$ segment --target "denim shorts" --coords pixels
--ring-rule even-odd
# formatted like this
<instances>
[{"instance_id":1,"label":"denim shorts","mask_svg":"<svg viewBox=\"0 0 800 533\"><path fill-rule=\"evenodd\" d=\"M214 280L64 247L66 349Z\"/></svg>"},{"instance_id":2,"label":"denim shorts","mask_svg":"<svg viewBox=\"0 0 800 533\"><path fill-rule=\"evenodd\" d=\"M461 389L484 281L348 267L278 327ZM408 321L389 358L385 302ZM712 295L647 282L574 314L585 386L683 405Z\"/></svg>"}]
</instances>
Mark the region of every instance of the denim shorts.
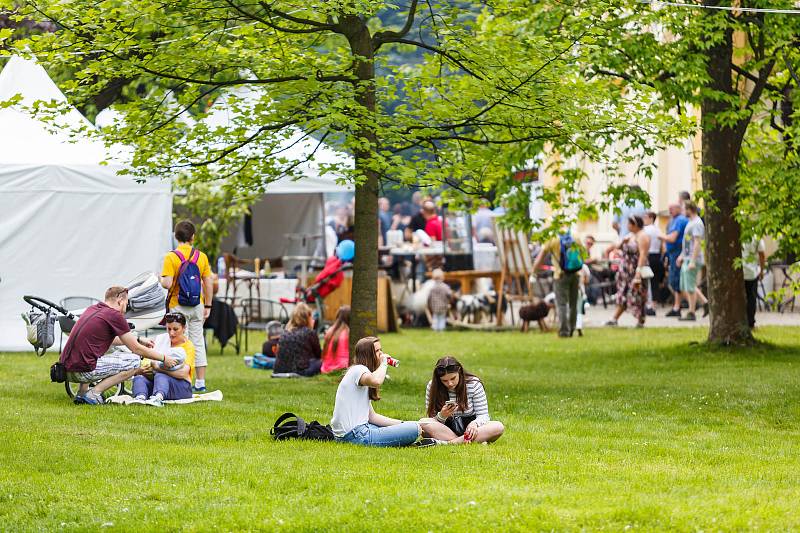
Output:
<instances>
[{"instance_id":1,"label":"denim shorts","mask_svg":"<svg viewBox=\"0 0 800 533\"><path fill-rule=\"evenodd\" d=\"M416 422L403 422L400 424L384 427L380 427L369 423L360 425L355 427L349 432L342 437L335 440L339 441L368 446L390 447L405 446L412 444L420 437L420 425Z\"/></svg>"}]
</instances>

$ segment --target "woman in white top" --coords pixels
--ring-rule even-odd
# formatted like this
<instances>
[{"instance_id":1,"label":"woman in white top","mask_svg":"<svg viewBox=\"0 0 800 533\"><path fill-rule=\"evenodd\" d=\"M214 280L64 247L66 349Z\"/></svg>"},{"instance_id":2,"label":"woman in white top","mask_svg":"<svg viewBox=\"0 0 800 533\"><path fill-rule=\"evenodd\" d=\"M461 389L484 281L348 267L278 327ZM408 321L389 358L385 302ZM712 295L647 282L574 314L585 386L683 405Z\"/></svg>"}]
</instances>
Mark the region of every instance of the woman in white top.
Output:
<instances>
[{"instance_id":1,"label":"woman in white top","mask_svg":"<svg viewBox=\"0 0 800 533\"><path fill-rule=\"evenodd\" d=\"M478 377L466 371L456 358L448 356L438 360L434 369L432 380L428 382L426 390L426 410L432 421L423 425L423 430L426 436L436 439L437 443L458 444L473 442L493 442L502 436L505 428L502 423L490 420L486 395L482 382Z\"/></svg>"},{"instance_id":2,"label":"woman in white top","mask_svg":"<svg viewBox=\"0 0 800 533\"><path fill-rule=\"evenodd\" d=\"M337 389L334 411L331 423L331 428L337 441L373 446L406 446L414 443L421 437L421 428L418 422L405 422L378 414L374 410L370 401L380 401L379 389L386 376L387 366L386 355L383 354L378 337L366 337L359 340L355 348L351 363Z\"/></svg>"}]
</instances>

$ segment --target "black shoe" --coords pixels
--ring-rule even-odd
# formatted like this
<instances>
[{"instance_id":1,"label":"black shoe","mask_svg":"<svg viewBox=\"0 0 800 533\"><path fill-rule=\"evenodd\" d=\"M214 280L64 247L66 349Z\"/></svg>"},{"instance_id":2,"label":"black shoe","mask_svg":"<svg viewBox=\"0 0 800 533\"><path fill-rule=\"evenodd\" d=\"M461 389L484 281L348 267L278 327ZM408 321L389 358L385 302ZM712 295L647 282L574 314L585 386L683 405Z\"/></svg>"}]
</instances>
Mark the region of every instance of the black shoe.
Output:
<instances>
[{"instance_id":1,"label":"black shoe","mask_svg":"<svg viewBox=\"0 0 800 533\"><path fill-rule=\"evenodd\" d=\"M561 338L567 338L571 337L571 334L566 332L559 332L558 335Z\"/></svg>"},{"instance_id":2,"label":"black shoe","mask_svg":"<svg viewBox=\"0 0 800 533\"><path fill-rule=\"evenodd\" d=\"M696 317L695 313L691 312L689 312L684 316L679 318L680 321L696 321Z\"/></svg>"},{"instance_id":3,"label":"black shoe","mask_svg":"<svg viewBox=\"0 0 800 533\"><path fill-rule=\"evenodd\" d=\"M584 336L583 335L582 329L577 329L576 331L578 332L578 336L580 337Z\"/></svg>"},{"instance_id":4,"label":"black shoe","mask_svg":"<svg viewBox=\"0 0 800 533\"><path fill-rule=\"evenodd\" d=\"M424 438L414 443L414 446L421 448L435 446L437 443L435 439L429 438Z\"/></svg>"},{"instance_id":5,"label":"black shoe","mask_svg":"<svg viewBox=\"0 0 800 533\"><path fill-rule=\"evenodd\" d=\"M707 302L704 306L703 318L707 317L709 314L709 305Z\"/></svg>"},{"instance_id":6,"label":"black shoe","mask_svg":"<svg viewBox=\"0 0 800 533\"><path fill-rule=\"evenodd\" d=\"M680 310L671 309L665 316L668 317L681 317L681 313Z\"/></svg>"},{"instance_id":7,"label":"black shoe","mask_svg":"<svg viewBox=\"0 0 800 533\"><path fill-rule=\"evenodd\" d=\"M645 311L646 316L656 316L656 312L655 309L649 308L648 307Z\"/></svg>"}]
</instances>

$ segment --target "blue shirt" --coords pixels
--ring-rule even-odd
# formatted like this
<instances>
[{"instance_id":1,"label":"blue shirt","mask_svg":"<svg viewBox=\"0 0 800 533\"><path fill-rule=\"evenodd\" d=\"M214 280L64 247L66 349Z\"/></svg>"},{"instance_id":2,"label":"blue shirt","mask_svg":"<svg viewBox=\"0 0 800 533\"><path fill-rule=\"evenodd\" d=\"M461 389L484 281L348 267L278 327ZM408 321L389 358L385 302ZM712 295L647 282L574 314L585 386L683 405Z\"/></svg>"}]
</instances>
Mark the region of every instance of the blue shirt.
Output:
<instances>
[{"instance_id":1,"label":"blue shirt","mask_svg":"<svg viewBox=\"0 0 800 533\"><path fill-rule=\"evenodd\" d=\"M677 238L673 243L667 242L666 245L666 250L667 254L676 254L680 253L682 247L685 229L688 222L688 218L681 214L680 214L670 220L667 226L666 234L668 235L674 231L678 232Z\"/></svg>"}]
</instances>

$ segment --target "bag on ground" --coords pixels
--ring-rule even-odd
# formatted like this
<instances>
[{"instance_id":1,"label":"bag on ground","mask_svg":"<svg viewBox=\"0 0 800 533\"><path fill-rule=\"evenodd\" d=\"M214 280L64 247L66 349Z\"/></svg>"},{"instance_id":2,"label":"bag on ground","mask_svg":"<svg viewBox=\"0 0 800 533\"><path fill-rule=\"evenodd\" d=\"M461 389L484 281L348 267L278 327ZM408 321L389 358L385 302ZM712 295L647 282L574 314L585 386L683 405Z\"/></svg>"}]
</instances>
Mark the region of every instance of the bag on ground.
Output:
<instances>
[{"instance_id":1,"label":"bag on ground","mask_svg":"<svg viewBox=\"0 0 800 533\"><path fill-rule=\"evenodd\" d=\"M334 436L330 426L321 424L317 421L307 422L293 413L283 413L276 421L270 433L275 440L298 439L328 441L333 440Z\"/></svg>"}]
</instances>

